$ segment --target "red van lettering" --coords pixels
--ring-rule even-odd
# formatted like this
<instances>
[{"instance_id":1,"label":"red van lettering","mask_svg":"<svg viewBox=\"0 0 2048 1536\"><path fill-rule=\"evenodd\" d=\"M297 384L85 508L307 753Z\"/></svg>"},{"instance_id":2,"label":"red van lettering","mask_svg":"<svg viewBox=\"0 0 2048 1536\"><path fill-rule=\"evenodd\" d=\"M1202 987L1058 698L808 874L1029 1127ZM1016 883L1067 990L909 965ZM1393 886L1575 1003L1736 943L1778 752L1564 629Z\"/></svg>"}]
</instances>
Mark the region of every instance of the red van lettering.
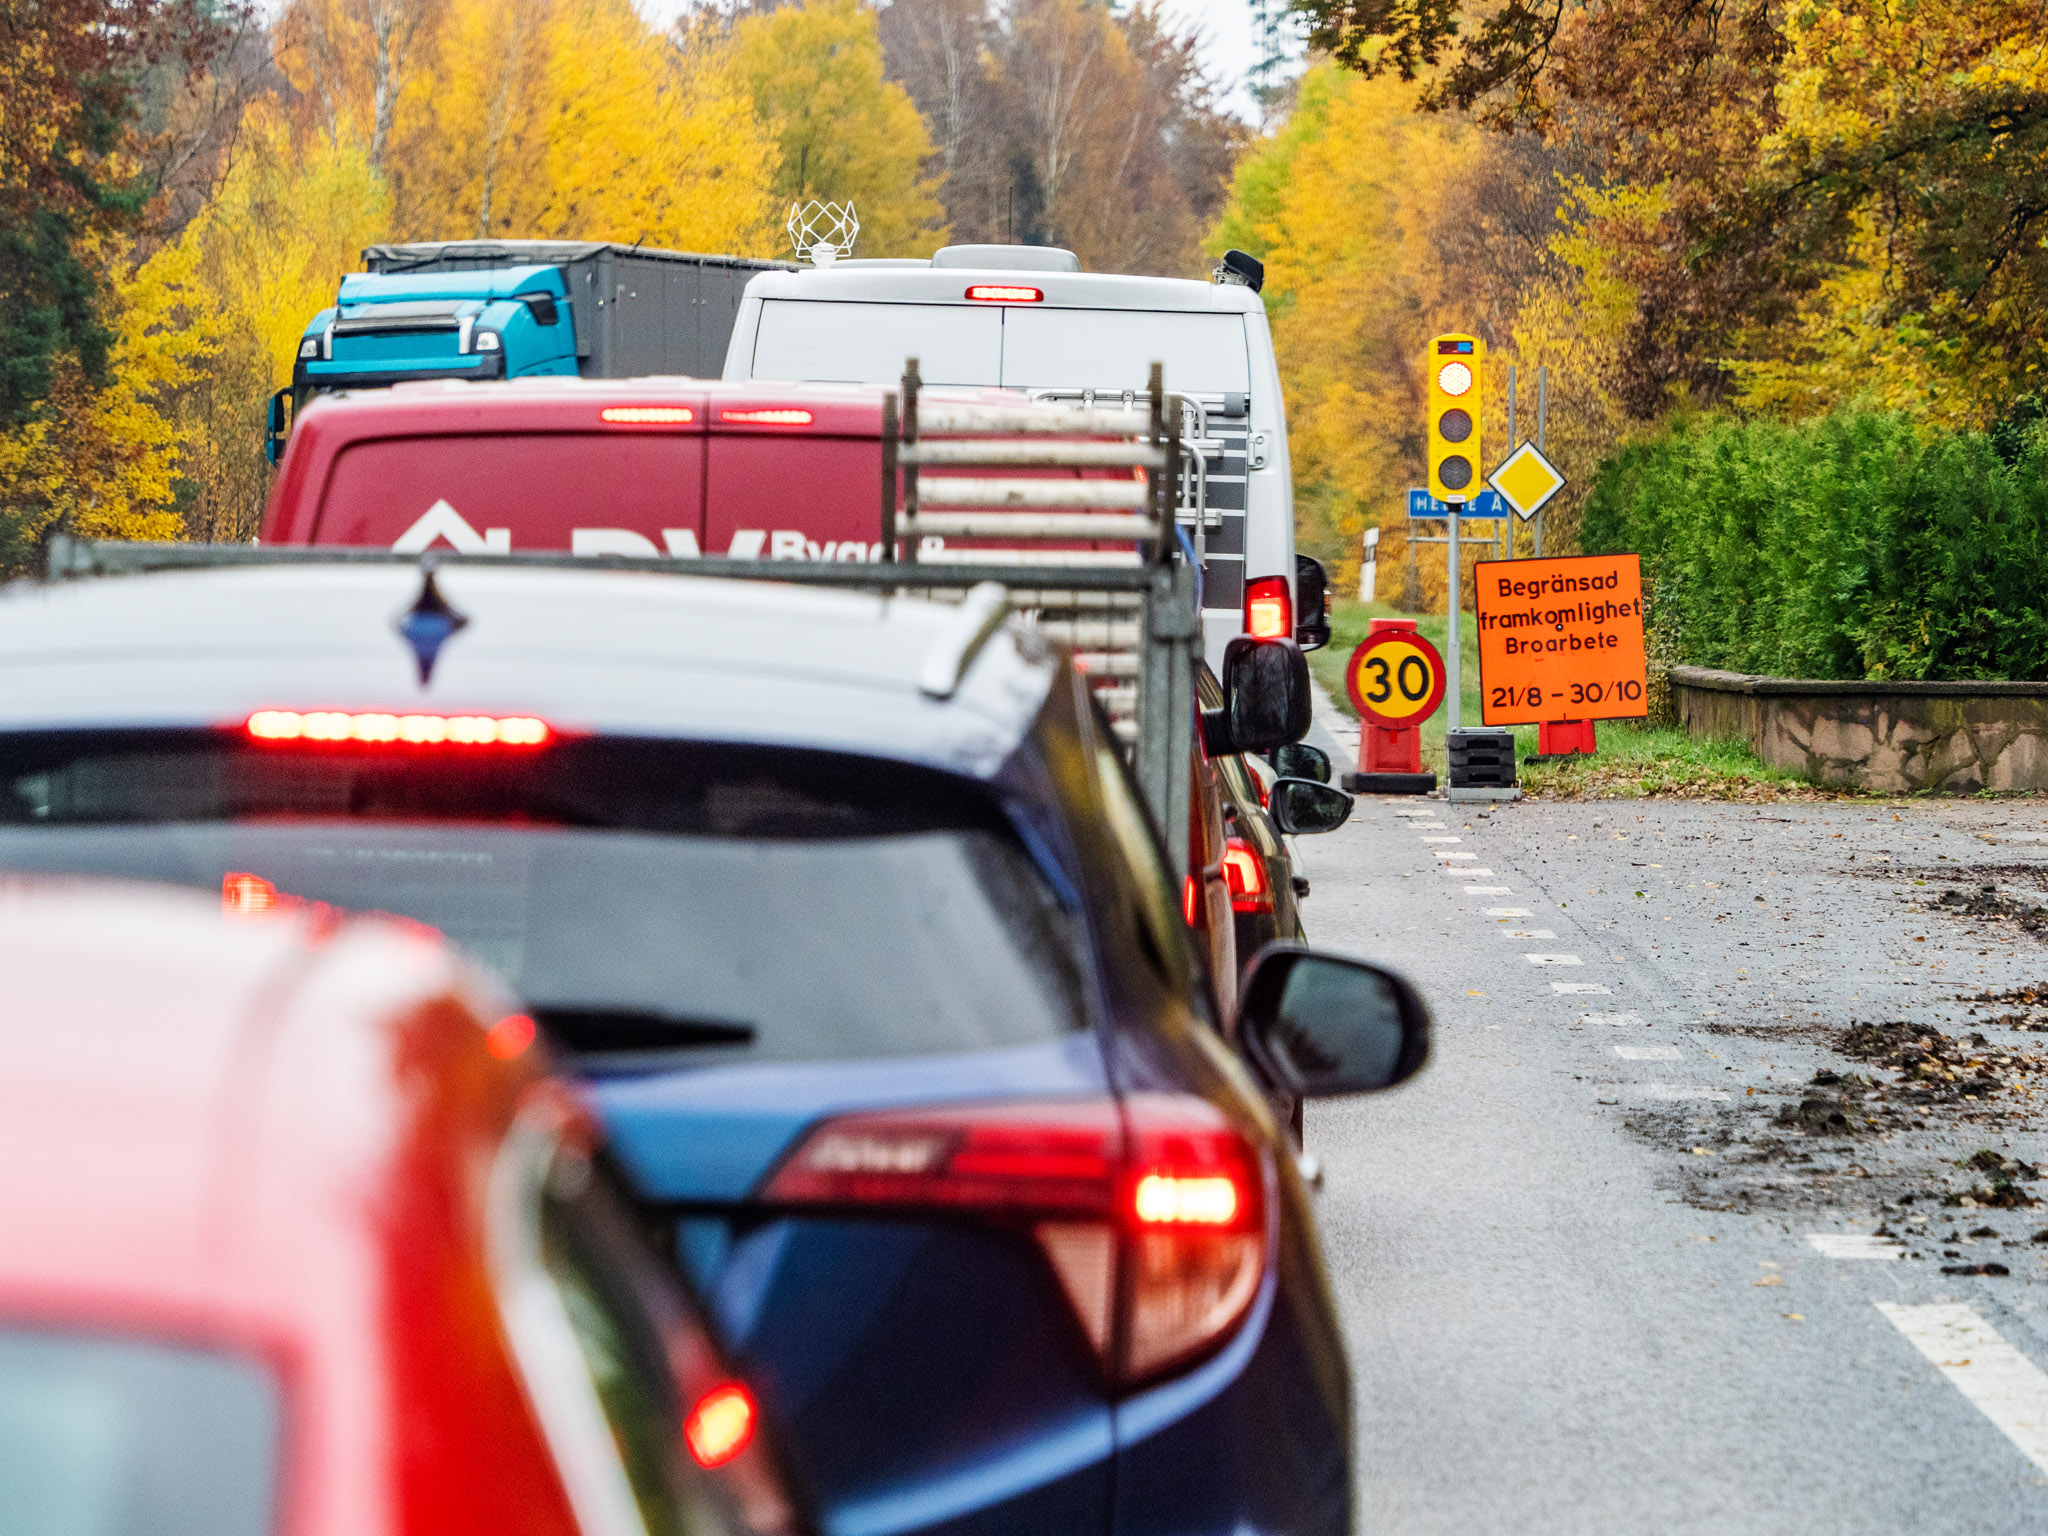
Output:
<instances>
[{"instance_id":1,"label":"red van lettering","mask_svg":"<svg viewBox=\"0 0 2048 1536\"><path fill-rule=\"evenodd\" d=\"M571 532L571 553L576 556L617 555L655 557L661 553L649 538L632 530L620 528L573 528Z\"/></svg>"},{"instance_id":2,"label":"red van lettering","mask_svg":"<svg viewBox=\"0 0 2048 1536\"><path fill-rule=\"evenodd\" d=\"M488 528L481 534L444 499L437 499L431 507L396 539L391 547L394 552L411 554L426 551L439 539L445 539L458 553L473 554L482 553L505 554L511 551L511 530L507 528Z\"/></svg>"}]
</instances>

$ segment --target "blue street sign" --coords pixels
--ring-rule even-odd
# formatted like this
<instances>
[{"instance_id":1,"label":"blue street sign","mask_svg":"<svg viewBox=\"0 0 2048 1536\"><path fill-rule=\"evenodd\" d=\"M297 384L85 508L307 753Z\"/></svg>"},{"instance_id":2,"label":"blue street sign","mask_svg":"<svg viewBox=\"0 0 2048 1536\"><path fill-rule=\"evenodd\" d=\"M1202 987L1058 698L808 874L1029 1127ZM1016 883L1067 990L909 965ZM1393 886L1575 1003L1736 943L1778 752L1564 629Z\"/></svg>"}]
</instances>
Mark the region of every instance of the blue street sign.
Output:
<instances>
[{"instance_id":1,"label":"blue street sign","mask_svg":"<svg viewBox=\"0 0 2048 1536\"><path fill-rule=\"evenodd\" d=\"M1509 515L1499 492L1489 489L1476 493L1458 515L1467 519L1492 519ZM1443 519L1449 516L1448 504L1431 497L1425 488L1410 488L1408 492L1408 516L1412 518Z\"/></svg>"}]
</instances>

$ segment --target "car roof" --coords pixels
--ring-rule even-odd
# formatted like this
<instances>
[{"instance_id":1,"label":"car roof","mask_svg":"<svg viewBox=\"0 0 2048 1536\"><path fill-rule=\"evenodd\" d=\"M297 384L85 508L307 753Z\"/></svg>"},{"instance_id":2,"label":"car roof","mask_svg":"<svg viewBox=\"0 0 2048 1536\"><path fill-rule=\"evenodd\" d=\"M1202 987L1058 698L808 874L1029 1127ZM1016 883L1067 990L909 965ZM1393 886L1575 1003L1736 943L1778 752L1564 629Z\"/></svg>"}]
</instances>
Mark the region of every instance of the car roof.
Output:
<instances>
[{"instance_id":1,"label":"car roof","mask_svg":"<svg viewBox=\"0 0 2048 1536\"><path fill-rule=\"evenodd\" d=\"M346 1197L386 1172L395 1096L407 1091L395 1066L401 1040L379 1028L448 998L469 1000L439 1026L467 1036L482 1068L492 1068L475 1014L494 1020L509 1008L501 993L417 928L284 916L265 921L228 921L219 898L143 885L36 876L0 876L0 973L7 977L8 1007L0 1012L0 1314L52 1314L183 1330L296 1334L319 1326L299 1288L265 1285L272 1266L301 1267L311 1255L300 1212L315 1207L318 1222L358 1225L372 1242L377 1218ZM531 1071L498 1066L514 1082Z\"/></svg>"},{"instance_id":2,"label":"car roof","mask_svg":"<svg viewBox=\"0 0 2048 1536\"><path fill-rule=\"evenodd\" d=\"M919 678L934 656L962 651L961 611L947 604L787 584L653 573L465 563L444 565L434 577L440 594L468 621L439 651L427 680L396 623L422 594L422 570L410 564L247 566L44 583L18 582L0 591L0 733L66 729L232 727L267 709L536 715L563 732L809 747L919 763L984 778L994 774L1030 729L1061 662L1033 635L1011 624L980 648L950 698L927 695Z\"/></svg>"},{"instance_id":3,"label":"car roof","mask_svg":"<svg viewBox=\"0 0 2048 1536\"><path fill-rule=\"evenodd\" d=\"M439 380L321 394L310 399L294 423L289 454L307 457L324 438L340 444L372 437L491 432L559 431L576 426L612 431L633 429L602 426L593 413L614 405L682 406L699 414L686 428L663 423L659 431L720 429L757 435L792 434L792 426L754 426L718 421L716 411L793 402L820 411L816 425L806 424L794 435L841 432L872 436L880 431L882 401L891 390L871 384L757 380L723 381L661 375L612 380L544 376L504 381ZM1010 410L1031 408L1018 392L992 388L926 387L921 394L927 402L997 405Z\"/></svg>"},{"instance_id":4,"label":"car roof","mask_svg":"<svg viewBox=\"0 0 2048 1536\"><path fill-rule=\"evenodd\" d=\"M1042 307L1245 313L1262 310L1262 299L1248 287L1184 279L1101 273L1074 273L996 268L869 267L857 263L799 270L762 272L748 281L747 297L835 302L875 302L971 304L965 288L976 283L1021 284L1040 290Z\"/></svg>"}]
</instances>

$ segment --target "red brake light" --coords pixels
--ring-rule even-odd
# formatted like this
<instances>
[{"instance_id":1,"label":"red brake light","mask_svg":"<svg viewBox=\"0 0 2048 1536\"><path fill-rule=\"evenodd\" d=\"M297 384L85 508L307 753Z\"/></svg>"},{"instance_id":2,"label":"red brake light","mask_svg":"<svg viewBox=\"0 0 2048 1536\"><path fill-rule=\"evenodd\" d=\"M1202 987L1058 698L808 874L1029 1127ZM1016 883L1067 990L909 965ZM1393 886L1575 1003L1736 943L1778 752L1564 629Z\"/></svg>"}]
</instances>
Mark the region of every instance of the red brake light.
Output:
<instances>
[{"instance_id":1,"label":"red brake light","mask_svg":"<svg viewBox=\"0 0 2048 1536\"><path fill-rule=\"evenodd\" d=\"M687 424L694 421L694 413L689 407L607 407L600 411L600 420L612 424L635 425L658 425Z\"/></svg>"},{"instance_id":2,"label":"red brake light","mask_svg":"<svg viewBox=\"0 0 2048 1536\"><path fill-rule=\"evenodd\" d=\"M269 917L279 910L280 896L274 883L255 874L244 872L228 872L222 876L222 903L224 915L229 917L252 918Z\"/></svg>"},{"instance_id":3,"label":"red brake light","mask_svg":"<svg viewBox=\"0 0 2048 1536\"><path fill-rule=\"evenodd\" d=\"M1201 911L1202 883L1196 875L1189 875L1184 882L1183 903L1185 921L1191 928L1197 925L1197 921Z\"/></svg>"},{"instance_id":4,"label":"red brake light","mask_svg":"<svg viewBox=\"0 0 2048 1536\"><path fill-rule=\"evenodd\" d=\"M746 1386L728 1382L713 1389L698 1400L685 1419L684 1437L692 1458L705 1469L717 1468L740 1454L752 1440L757 1416L754 1401Z\"/></svg>"},{"instance_id":5,"label":"red brake light","mask_svg":"<svg viewBox=\"0 0 2048 1536\"><path fill-rule=\"evenodd\" d=\"M1043 292L1037 288L1027 286L983 284L969 286L965 291L965 296L969 301L1012 303L1032 303L1043 302Z\"/></svg>"},{"instance_id":6,"label":"red brake light","mask_svg":"<svg viewBox=\"0 0 2048 1536\"><path fill-rule=\"evenodd\" d=\"M1256 579L1247 584L1244 603L1244 632L1256 639L1293 638L1293 626L1290 591L1285 577L1274 576Z\"/></svg>"},{"instance_id":7,"label":"red brake light","mask_svg":"<svg viewBox=\"0 0 2048 1536\"><path fill-rule=\"evenodd\" d=\"M894 1206L965 1212L1028 1227L1059 1279L1082 1329L1112 1379L1134 1383L1211 1347L1241 1320L1263 1272L1266 1225L1260 1155L1205 1099L1140 1093L1121 1104L1109 1099L1004 1103L852 1114L815 1126L771 1178L759 1197L768 1204Z\"/></svg>"},{"instance_id":8,"label":"red brake light","mask_svg":"<svg viewBox=\"0 0 2048 1536\"><path fill-rule=\"evenodd\" d=\"M263 742L348 742L428 746L538 746L547 743L552 733L547 723L530 716L444 715L417 713L399 714L372 712L263 710L253 713L245 724L249 738Z\"/></svg>"},{"instance_id":9,"label":"red brake light","mask_svg":"<svg viewBox=\"0 0 2048 1536\"><path fill-rule=\"evenodd\" d=\"M511 1014L500 1019L486 1031L486 1048L491 1055L502 1060L513 1060L523 1054L536 1038L537 1027L533 1017L523 1014Z\"/></svg>"},{"instance_id":10,"label":"red brake light","mask_svg":"<svg viewBox=\"0 0 2048 1536\"><path fill-rule=\"evenodd\" d=\"M810 425L813 420L813 412L801 409L748 409L734 410L720 409L719 420L724 423L743 424Z\"/></svg>"},{"instance_id":11,"label":"red brake light","mask_svg":"<svg viewBox=\"0 0 2048 1536\"><path fill-rule=\"evenodd\" d=\"M1222 868L1234 912L1252 912L1270 910L1274 902L1262 857L1244 838L1233 836L1227 839L1222 859Z\"/></svg>"}]
</instances>

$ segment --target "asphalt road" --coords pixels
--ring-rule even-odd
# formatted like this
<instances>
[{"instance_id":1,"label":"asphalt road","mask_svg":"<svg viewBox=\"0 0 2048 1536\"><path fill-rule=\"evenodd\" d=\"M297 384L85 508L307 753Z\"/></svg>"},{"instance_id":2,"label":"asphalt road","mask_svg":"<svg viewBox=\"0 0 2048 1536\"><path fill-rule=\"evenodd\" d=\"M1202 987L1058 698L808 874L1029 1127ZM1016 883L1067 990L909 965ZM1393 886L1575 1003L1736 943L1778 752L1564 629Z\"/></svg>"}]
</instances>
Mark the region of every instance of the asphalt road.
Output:
<instances>
[{"instance_id":1,"label":"asphalt road","mask_svg":"<svg viewBox=\"0 0 2048 1536\"><path fill-rule=\"evenodd\" d=\"M1434 1060L1416 1082L1381 1096L1310 1108L1306 1146L1324 1165L1324 1236L1349 1335L1357 1398L1361 1529L1370 1532L2015 1532L2048 1530L2048 1241L2048 1209L1992 1204L2048 1195L2048 1040L2048 1007L1965 999L2048 981L2038 905L2048 901L2048 811L2038 803L1525 803L1494 807L1364 798L1348 826L1309 845L1311 941L1394 964L1420 983L1438 1022ZM1943 1273L1989 1263L2009 1274Z\"/></svg>"}]
</instances>

